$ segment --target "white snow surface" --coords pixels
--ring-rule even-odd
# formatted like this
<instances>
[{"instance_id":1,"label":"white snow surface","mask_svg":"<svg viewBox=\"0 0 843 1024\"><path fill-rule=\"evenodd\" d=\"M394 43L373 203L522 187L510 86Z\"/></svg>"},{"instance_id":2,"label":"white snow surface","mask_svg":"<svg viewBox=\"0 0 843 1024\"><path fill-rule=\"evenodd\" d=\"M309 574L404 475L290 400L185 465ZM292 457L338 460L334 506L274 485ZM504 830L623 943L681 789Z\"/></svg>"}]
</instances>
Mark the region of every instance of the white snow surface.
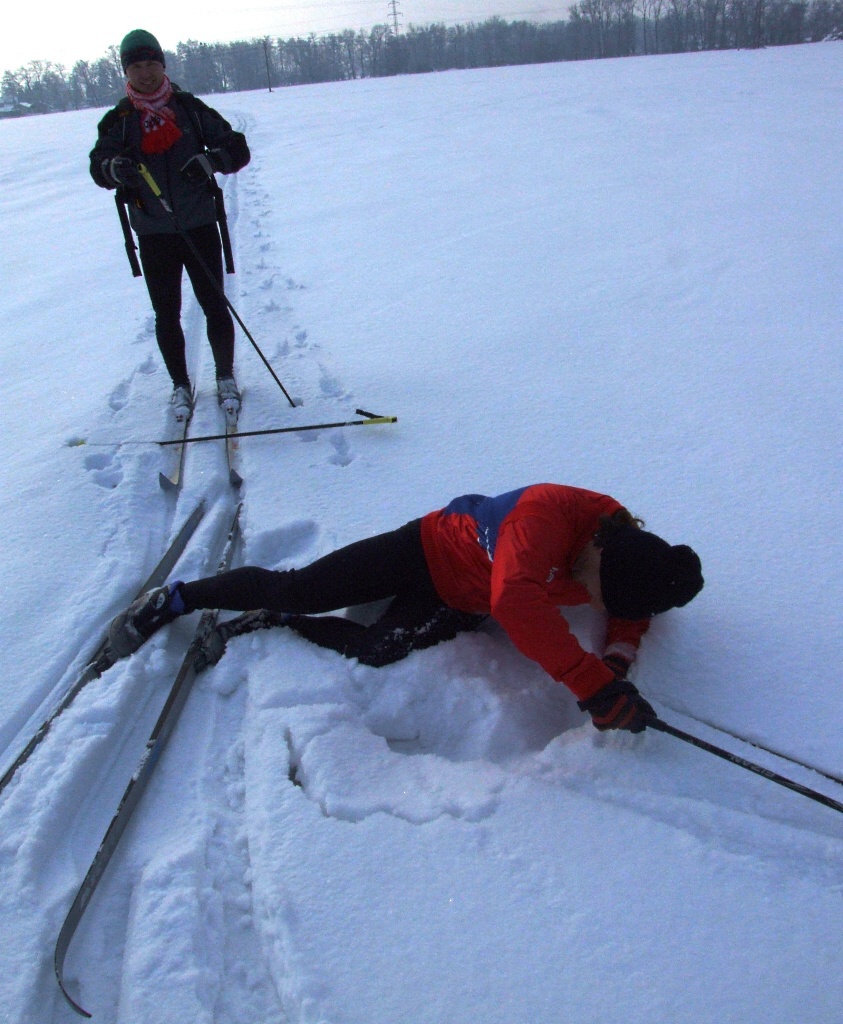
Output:
<instances>
[{"instance_id":1,"label":"white snow surface","mask_svg":"<svg viewBox=\"0 0 843 1024\"><path fill-rule=\"evenodd\" d=\"M245 430L353 419L358 405L399 423L247 439L242 443L244 564L293 567L358 538L398 526L466 492L494 493L545 480L610 492L668 540L693 544L703 561L707 587L691 605L660 617L644 640L633 679L665 719L841 800L843 787L711 729L714 724L842 776L841 361L843 178L843 42L811 46L486 70L210 97L251 142L252 164L224 182L238 268L228 294L300 407L291 408L242 334L236 352ZM70 948L65 968L68 989L99 1021L126 1024L655 1024L843 1023L843 815L663 734L599 736L570 696L491 626L382 670L357 665L279 629L237 640L217 667L201 677ZM170 387L157 350L145 286L130 276L111 196L91 184L86 160L102 110L0 122L3 434L0 744L5 768L61 696L200 498L209 508L175 575L190 579L212 570L218 534L236 507L220 443L192 446L177 499L159 490L157 446L116 443L164 436ZM84 689L0 798L0 1020L57 1024L77 1019L56 987L52 954L60 926L140 757L194 628L183 620ZM187 288L183 314L199 396L194 433L220 431L203 320ZM583 643L600 650L601 622L584 609L569 617Z\"/></svg>"}]
</instances>

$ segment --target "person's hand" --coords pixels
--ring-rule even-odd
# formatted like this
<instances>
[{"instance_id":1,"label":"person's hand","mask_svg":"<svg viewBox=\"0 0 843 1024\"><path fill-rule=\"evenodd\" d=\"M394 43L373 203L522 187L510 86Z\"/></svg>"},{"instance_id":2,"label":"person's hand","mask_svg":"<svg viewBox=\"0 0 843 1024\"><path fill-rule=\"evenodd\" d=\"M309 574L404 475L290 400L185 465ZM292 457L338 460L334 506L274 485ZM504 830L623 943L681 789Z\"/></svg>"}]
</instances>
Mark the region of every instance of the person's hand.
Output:
<instances>
[{"instance_id":1,"label":"person's hand","mask_svg":"<svg viewBox=\"0 0 843 1024\"><path fill-rule=\"evenodd\" d=\"M652 707L639 693L636 687L626 679L615 679L607 684L586 700L578 702L579 709L590 713L595 728L601 731L620 729L636 733L643 732L649 722L657 717Z\"/></svg>"},{"instance_id":2,"label":"person's hand","mask_svg":"<svg viewBox=\"0 0 843 1024\"><path fill-rule=\"evenodd\" d=\"M212 154L199 153L193 156L181 167L180 172L185 180L195 183L201 183L213 179L214 173L218 168Z\"/></svg>"},{"instance_id":3,"label":"person's hand","mask_svg":"<svg viewBox=\"0 0 843 1024\"><path fill-rule=\"evenodd\" d=\"M127 156L118 156L104 161L102 167L104 176L116 185L132 188L140 186L142 179L135 161Z\"/></svg>"}]
</instances>

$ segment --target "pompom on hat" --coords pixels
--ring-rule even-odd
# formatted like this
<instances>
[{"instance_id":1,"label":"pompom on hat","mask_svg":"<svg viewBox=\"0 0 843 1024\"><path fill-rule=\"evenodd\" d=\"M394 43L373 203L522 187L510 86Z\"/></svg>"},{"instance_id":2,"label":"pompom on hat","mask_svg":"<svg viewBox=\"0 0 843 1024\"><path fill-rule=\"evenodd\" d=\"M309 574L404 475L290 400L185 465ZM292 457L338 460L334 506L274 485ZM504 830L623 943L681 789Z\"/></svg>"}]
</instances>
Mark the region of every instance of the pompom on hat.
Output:
<instances>
[{"instance_id":1,"label":"pompom on hat","mask_svg":"<svg viewBox=\"0 0 843 1024\"><path fill-rule=\"evenodd\" d=\"M601 550L600 579L603 602L610 616L632 620L643 619L686 604L700 592L704 583L699 556L687 545L671 545L658 536L629 525L623 525L610 533Z\"/></svg>"},{"instance_id":2,"label":"pompom on hat","mask_svg":"<svg viewBox=\"0 0 843 1024\"><path fill-rule=\"evenodd\" d=\"M120 59L124 73L131 64L142 61L157 61L166 67L164 52L155 36L147 31L140 29L136 29L129 32L123 39L120 45Z\"/></svg>"}]
</instances>

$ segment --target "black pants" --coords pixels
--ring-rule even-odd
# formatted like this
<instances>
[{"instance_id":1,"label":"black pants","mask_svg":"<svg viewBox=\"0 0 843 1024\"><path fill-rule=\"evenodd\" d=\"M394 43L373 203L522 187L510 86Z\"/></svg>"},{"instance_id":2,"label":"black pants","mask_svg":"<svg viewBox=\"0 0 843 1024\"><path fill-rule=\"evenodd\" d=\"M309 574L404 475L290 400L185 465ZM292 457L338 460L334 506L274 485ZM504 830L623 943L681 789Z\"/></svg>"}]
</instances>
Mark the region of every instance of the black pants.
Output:
<instances>
[{"instance_id":1,"label":"black pants","mask_svg":"<svg viewBox=\"0 0 843 1024\"><path fill-rule=\"evenodd\" d=\"M372 666L388 665L407 656L411 651L431 647L462 632L476 629L486 616L461 612L444 604L432 583L421 543L420 520L415 520L400 529L352 544L334 552L301 569L274 571L249 566L180 586L187 612L203 607L246 611L261 608L294 614L287 625L310 641ZM369 627L341 617L315 615L388 598L393 599L381 618Z\"/></svg>"},{"instance_id":2,"label":"black pants","mask_svg":"<svg viewBox=\"0 0 843 1024\"><path fill-rule=\"evenodd\" d=\"M167 369L175 386L190 386L185 354L185 339L180 320L182 271L186 270L195 294L207 320L207 336L212 349L218 378L233 376L234 326L227 304L181 235L176 233L139 235L138 242L140 260L155 315L156 338ZM222 249L217 224L210 224L186 232L218 286L223 289Z\"/></svg>"}]
</instances>

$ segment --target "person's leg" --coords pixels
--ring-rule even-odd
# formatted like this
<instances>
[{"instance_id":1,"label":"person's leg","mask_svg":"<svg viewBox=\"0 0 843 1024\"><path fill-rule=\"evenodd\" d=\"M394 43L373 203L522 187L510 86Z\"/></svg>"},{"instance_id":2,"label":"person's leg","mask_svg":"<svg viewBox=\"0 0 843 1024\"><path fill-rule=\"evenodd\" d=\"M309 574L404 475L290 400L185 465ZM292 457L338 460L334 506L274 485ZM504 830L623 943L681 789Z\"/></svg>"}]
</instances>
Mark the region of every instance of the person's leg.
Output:
<instances>
[{"instance_id":1,"label":"person's leg","mask_svg":"<svg viewBox=\"0 0 843 1024\"><path fill-rule=\"evenodd\" d=\"M358 542L334 552L301 569L277 572L255 567L246 567L188 583L175 582L144 594L112 622L109 633L111 646L123 656L135 650L161 628L180 615L202 608L246 611L260 609L284 613L314 614L389 598L401 593L434 591L422 547L419 519L397 530Z\"/></svg>"},{"instance_id":2,"label":"person's leg","mask_svg":"<svg viewBox=\"0 0 843 1024\"><path fill-rule=\"evenodd\" d=\"M214 608L243 611L263 608L279 612L315 614L380 600L432 585L422 547L419 519L396 530L357 542L335 551L300 569L273 571L255 567L246 567L180 585L179 590L187 612L200 608Z\"/></svg>"},{"instance_id":3,"label":"person's leg","mask_svg":"<svg viewBox=\"0 0 843 1024\"><path fill-rule=\"evenodd\" d=\"M182 386L191 389L185 354L185 339L180 320L181 308L181 280L184 263L182 254L183 240L176 234L152 234L138 236L138 246L141 265L155 316L155 329L157 342L174 387Z\"/></svg>"},{"instance_id":4,"label":"person's leg","mask_svg":"<svg viewBox=\"0 0 843 1024\"><path fill-rule=\"evenodd\" d=\"M331 616L322 617L294 615L285 624L307 640L373 667L381 667L404 659L413 651L425 649L455 638L458 633L475 630L484 620L485 616L460 612L445 605L431 586L430 590L397 596L380 619L369 627Z\"/></svg>"},{"instance_id":5,"label":"person's leg","mask_svg":"<svg viewBox=\"0 0 843 1024\"><path fill-rule=\"evenodd\" d=\"M205 315L207 323L207 336L214 356L217 379L233 378L234 341L235 336L233 319L220 289L224 289L224 282L222 248L217 225L212 224L191 230L188 234L202 259L203 267L189 248L185 246L185 266L198 302ZM207 271L213 276L211 280Z\"/></svg>"},{"instance_id":6,"label":"person's leg","mask_svg":"<svg viewBox=\"0 0 843 1024\"><path fill-rule=\"evenodd\" d=\"M381 618L370 627L339 616L316 616L276 612L263 609L247 612L218 626L205 658L205 664L213 664L221 658L230 639L256 631L281 626L287 626L312 643L374 667L381 667L401 660L415 650L424 649L453 638L459 633L476 629L484 620L485 616L460 612L443 604L431 585L428 589L422 584L415 593L397 595Z\"/></svg>"}]
</instances>

